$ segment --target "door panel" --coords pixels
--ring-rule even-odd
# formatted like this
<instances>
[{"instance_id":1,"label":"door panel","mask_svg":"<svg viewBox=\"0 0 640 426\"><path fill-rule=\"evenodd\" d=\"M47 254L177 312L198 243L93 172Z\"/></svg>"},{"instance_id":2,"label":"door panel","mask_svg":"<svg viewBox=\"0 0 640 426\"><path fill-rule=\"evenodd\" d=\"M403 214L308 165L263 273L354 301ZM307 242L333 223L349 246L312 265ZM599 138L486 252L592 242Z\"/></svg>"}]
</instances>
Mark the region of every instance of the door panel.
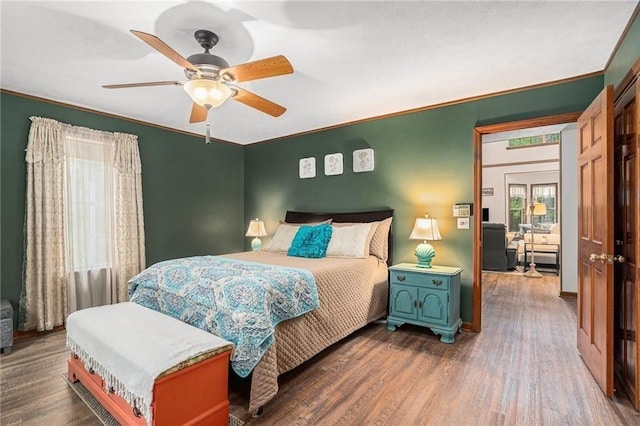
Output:
<instances>
[{"instance_id":1,"label":"door panel","mask_svg":"<svg viewBox=\"0 0 640 426\"><path fill-rule=\"evenodd\" d=\"M608 341L605 327L593 326L592 340L591 343L601 356L605 357L606 355ZM596 264L592 270L595 277L591 280L596 283L606 283L606 268L601 264ZM593 324L606 324L607 317L611 314L604 309L593 308ZM594 301L603 300L607 298L607 287L603 285L594 285L593 289L594 293L593 298Z\"/></svg>"},{"instance_id":2,"label":"door panel","mask_svg":"<svg viewBox=\"0 0 640 426\"><path fill-rule=\"evenodd\" d=\"M586 240L590 238L590 233L591 227L587 225L591 222L591 191L579 191L579 238L582 240ZM588 163L584 165L580 165L579 182L591 183L591 170ZM584 135L581 128L580 138L589 137L590 133Z\"/></svg>"},{"instance_id":3,"label":"door panel","mask_svg":"<svg viewBox=\"0 0 640 426\"><path fill-rule=\"evenodd\" d=\"M580 285L578 290L581 292L581 297L578 298L578 330L586 336L584 338L589 339L589 331L584 329L584 326L591 324L591 315L590 302L592 299L591 288L592 290L591 277L591 265L588 263L581 262L578 275L581 279ZM580 256L582 259L584 256Z\"/></svg>"},{"instance_id":4,"label":"door panel","mask_svg":"<svg viewBox=\"0 0 640 426\"><path fill-rule=\"evenodd\" d=\"M435 324L447 325L448 314L447 309L447 300L448 292L443 290L423 289L419 289L418 294L418 298L421 303L418 313L418 320Z\"/></svg>"},{"instance_id":5,"label":"door panel","mask_svg":"<svg viewBox=\"0 0 640 426\"><path fill-rule=\"evenodd\" d=\"M415 305L416 295L416 289L411 287L405 287L394 285L392 288L391 302L392 314L399 317L411 319L416 319L416 309Z\"/></svg>"},{"instance_id":6,"label":"door panel","mask_svg":"<svg viewBox=\"0 0 640 426\"><path fill-rule=\"evenodd\" d=\"M613 179L614 166L613 161L613 86L607 86L578 119L579 139L579 151L578 162L580 171L578 184L579 198L579 240L578 245L579 257L577 345L582 358L603 391L610 397L613 393L613 240L613 208L614 202Z\"/></svg>"}]
</instances>

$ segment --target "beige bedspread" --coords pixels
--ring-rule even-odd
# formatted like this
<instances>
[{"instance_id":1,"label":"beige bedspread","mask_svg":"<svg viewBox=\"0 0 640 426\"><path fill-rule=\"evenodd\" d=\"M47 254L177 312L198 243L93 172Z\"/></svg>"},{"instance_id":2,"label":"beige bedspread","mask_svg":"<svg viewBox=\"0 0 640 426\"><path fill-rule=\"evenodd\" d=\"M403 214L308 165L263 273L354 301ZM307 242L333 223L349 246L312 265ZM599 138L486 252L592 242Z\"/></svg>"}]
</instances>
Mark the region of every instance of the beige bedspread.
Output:
<instances>
[{"instance_id":1,"label":"beige bedspread","mask_svg":"<svg viewBox=\"0 0 640 426\"><path fill-rule=\"evenodd\" d=\"M284 253L264 251L256 251L225 255L232 258L290 267L302 268L310 271L316 280L320 302L319 308L299 317L283 322L276 327L274 344L269 348L252 373L251 391L249 410L253 415L277 394L278 388L277 379L279 375L292 369L356 330L386 314L388 291L388 273L386 264L373 256L363 259L352 259L334 258L312 259L289 257Z\"/></svg>"}]
</instances>

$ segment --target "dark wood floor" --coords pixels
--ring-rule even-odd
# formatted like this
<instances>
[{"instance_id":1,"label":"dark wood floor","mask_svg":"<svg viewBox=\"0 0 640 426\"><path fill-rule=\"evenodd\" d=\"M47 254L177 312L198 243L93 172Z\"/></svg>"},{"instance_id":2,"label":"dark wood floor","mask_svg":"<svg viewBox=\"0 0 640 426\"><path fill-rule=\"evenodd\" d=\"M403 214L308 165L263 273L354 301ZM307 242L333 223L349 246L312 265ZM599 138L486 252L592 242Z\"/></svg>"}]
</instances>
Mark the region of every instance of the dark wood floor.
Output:
<instances>
[{"instance_id":1,"label":"dark wood floor","mask_svg":"<svg viewBox=\"0 0 640 426\"><path fill-rule=\"evenodd\" d=\"M577 353L575 324L576 312L575 299L559 298L558 277L548 276L539 280L524 278L518 275L486 273L483 280L483 332L478 334L466 332L458 336L454 345L443 345L430 331L405 325L395 332L388 332L383 324L370 325L330 348L300 368L281 377L279 395L265 407L261 418L251 418L246 411L247 397L244 384L233 381L230 393L231 411L248 424L304 425L308 424L389 425L431 424L444 425L491 425L514 424L537 425L563 424L576 425L640 425L640 417L623 395L607 399L591 377ZM12 354L0 357L0 424L94 425L99 423L63 380L67 352L64 346L64 332L54 332L42 336L17 339Z\"/></svg>"}]
</instances>

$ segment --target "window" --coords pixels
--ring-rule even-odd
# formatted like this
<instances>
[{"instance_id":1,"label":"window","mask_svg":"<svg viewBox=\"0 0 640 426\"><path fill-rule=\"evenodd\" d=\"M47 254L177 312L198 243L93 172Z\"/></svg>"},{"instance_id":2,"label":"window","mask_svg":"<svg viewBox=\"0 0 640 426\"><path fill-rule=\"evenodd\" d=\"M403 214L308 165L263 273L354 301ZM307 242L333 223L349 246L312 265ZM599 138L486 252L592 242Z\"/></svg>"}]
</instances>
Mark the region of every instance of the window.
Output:
<instances>
[{"instance_id":1,"label":"window","mask_svg":"<svg viewBox=\"0 0 640 426\"><path fill-rule=\"evenodd\" d=\"M115 293L113 285L116 280L115 243L117 238L115 221L116 201L114 197L116 169L113 161L116 145L115 138L103 132L86 129L70 129L64 133L65 157L65 204L65 218L68 284L68 295L70 311L117 302L117 297L110 296Z\"/></svg>"},{"instance_id":2,"label":"window","mask_svg":"<svg viewBox=\"0 0 640 426\"><path fill-rule=\"evenodd\" d=\"M66 245L70 251L68 259L70 270L79 271L97 270L109 267L112 262L111 252L113 243L112 216L114 202L112 192L114 175L110 161L110 157L104 154L111 154L111 145L104 142L98 142L78 137L66 136L66 151L68 155L66 160L67 208L66 220L67 238Z\"/></svg>"},{"instance_id":3,"label":"window","mask_svg":"<svg viewBox=\"0 0 640 426\"><path fill-rule=\"evenodd\" d=\"M145 268L141 167L137 136L129 134L99 131L71 125L42 117L31 117L32 122L26 150L27 180L25 225L24 277L21 295L19 325L21 329L49 330L64 323L69 313L82 308L122 302L128 300L128 280Z\"/></svg>"},{"instance_id":4,"label":"window","mask_svg":"<svg viewBox=\"0 0 640 426\"><path fill-rule=\"evenodd\" d=\"M560 143L560 133L554 133L552 134L540 135L509 139L508 142L508 147L517 147L537 145L556 143Z\"/></svg>"},{"instance_id":5,"label":"window","mask_svg":"<svg viewBox=\"0 0 640 426\"><path fill-rule=\"evenodd\" d=\"M531 199L537 203L543 203L546 207L546 215L542 216L535 216L533 219L533 224L534 226L541 223L556 223L557 219L556 215L557 209L557 186L554 182L553 184L531 184Z\"/></svg>"},{"instance_id":6,"label":"window","mask_svg":"<svg viewBox=\"0 0 640 426\"><path fill-rule=\"evenodd\" d=\"M520 231L520 225L526 222L526 202L527 186L522 184L509 184L508 188L509 194L508 230L510 232L516 232Z\"/></svg>"}]
</instances>

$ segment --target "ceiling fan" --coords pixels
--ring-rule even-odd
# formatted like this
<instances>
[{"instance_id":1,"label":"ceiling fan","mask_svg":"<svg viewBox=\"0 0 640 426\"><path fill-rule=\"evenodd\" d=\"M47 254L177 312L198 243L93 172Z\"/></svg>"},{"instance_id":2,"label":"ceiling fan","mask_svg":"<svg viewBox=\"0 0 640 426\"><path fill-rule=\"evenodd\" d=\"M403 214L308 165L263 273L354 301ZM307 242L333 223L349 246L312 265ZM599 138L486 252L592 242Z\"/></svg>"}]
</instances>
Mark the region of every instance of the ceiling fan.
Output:
<instances>
[{"instance_id":1,"label":"ceiling fan","mask_svg":"<svg viewBox=\"0 0 640 426\"><path fill-rule=\"evenodd\" d=\"M286 111L284 107L239 87L234 84L243 82L293 73L293 69L289 61L282 55L267 58L231 67L224 59L208 52L219 42L218 36L213 32L206 30L197 30L194 35L196 40L205 51L201 53L193 54L186 59L161 40L157 36L136 30L129 30L133 34L183 68L188 81L162 81L124 84L103 85L104 88L112 89L169 85L184 86L185 91L192 97L193 103L190 119L191 123L206 121L209 109L221 105L229 98L277 118Z\"/></svg>"}]
</instances>

